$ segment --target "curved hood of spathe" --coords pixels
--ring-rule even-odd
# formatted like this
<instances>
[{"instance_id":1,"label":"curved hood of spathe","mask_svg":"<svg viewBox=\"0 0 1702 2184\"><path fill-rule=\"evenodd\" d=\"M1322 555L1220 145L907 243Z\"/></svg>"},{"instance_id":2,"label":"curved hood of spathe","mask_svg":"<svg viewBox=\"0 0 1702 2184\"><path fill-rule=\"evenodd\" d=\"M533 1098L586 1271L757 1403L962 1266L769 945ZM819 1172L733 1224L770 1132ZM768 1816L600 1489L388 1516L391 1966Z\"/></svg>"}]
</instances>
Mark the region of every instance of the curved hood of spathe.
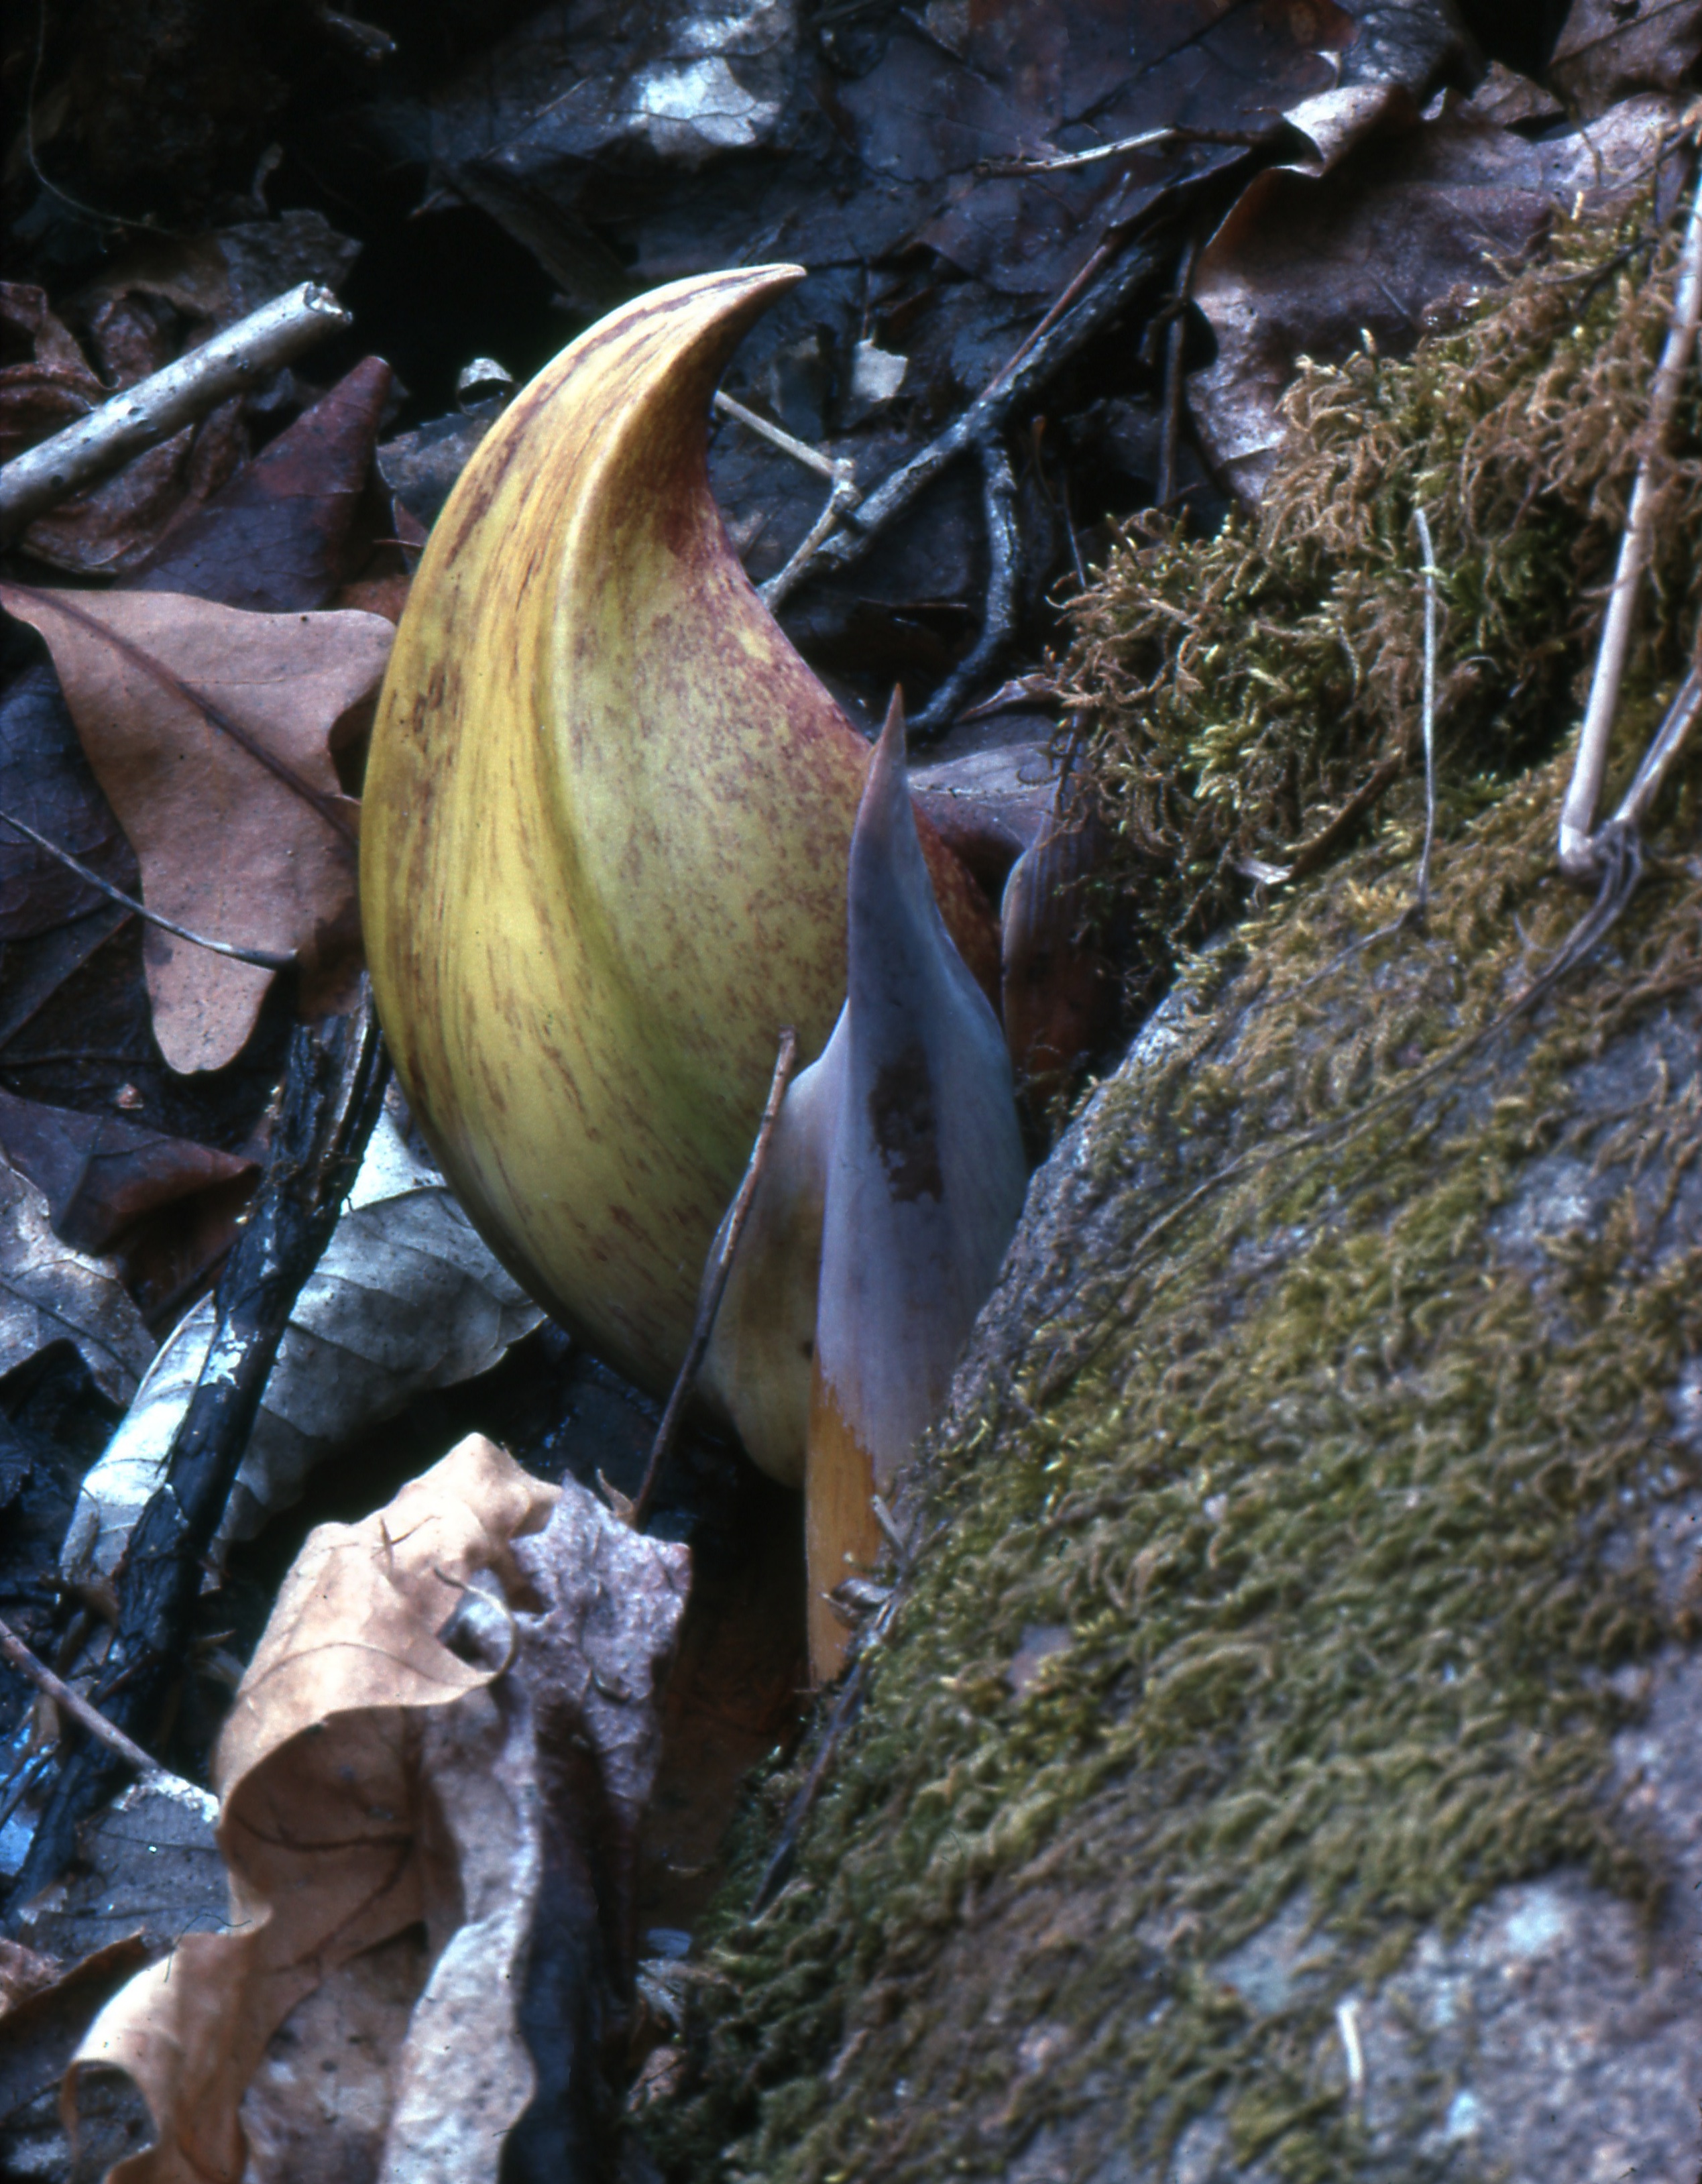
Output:
<instances>
[{"instance_id":1,"label":"curved hood of spathe","mask_svg":"<svg viewBox=\"0 0 1702 2184\"><path fill-rule=\"evenodd\" d=\"M427 1139L482 1234L528 1290L618 1368L655 1391L669 1384L687 1346L702 1259L746 1159L783 1023L795 1025L805 1053L820 1050L845 992L845 882L868 749L763 607L729 545L706 478L706 418L715 380L751 320L801 274L780 265L701 276L643 296L589 330L523 390L477 450L432 532L401 623L375 727L362 822L362 907L377 1002L404 1087ZM978 972L993 974L997 939L984 900L945 845L924 832L922 853L948 929Z\"/></svg>"}]
</instances>

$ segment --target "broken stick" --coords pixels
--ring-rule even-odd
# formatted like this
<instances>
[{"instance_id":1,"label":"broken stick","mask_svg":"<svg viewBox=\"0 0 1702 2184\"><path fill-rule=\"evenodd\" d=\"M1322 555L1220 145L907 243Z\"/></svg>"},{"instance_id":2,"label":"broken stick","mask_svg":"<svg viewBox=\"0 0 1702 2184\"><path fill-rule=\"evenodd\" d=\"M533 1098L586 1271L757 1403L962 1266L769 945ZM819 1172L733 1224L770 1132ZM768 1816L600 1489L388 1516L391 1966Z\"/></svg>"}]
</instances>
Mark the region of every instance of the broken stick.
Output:
<instances>
[{"instance_id":1,"label":"broken stick","mask_svg":"<svg viewBox=\"0 0 1702 2184\"><path fill-rule=\"evenodd\" d=\"M310 282L293 289L203 343L174 363L114 395L88 415L0 467L0 543L10 540L47 511L101 476L175 434L232 396L259 389L277 370L321 339L353 324L352 317L328 290Z\"/></svg>"}]
</instances>

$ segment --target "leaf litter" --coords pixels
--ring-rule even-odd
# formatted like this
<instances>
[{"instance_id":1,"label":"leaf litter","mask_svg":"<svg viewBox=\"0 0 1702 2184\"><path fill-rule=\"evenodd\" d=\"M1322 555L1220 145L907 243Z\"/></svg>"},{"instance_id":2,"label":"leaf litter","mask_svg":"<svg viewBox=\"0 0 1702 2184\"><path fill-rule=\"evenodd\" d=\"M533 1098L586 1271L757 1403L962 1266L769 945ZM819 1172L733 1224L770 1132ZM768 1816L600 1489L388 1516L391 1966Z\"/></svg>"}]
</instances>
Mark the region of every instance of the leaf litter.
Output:
<instances>
[{"instance_id":1,"label":"leaf litter","mask_svg":"<svg viewBox=\"0 0 1702 2184\"><path fill-rule=\"evenodd\" d=\"M353 2088L326 2087L319 2059L346 2070L353 2025L388 2034L379 2053L360 2048L360 2117L378 2176L493 2177L513 2126L572 2134L612 2096L602 2080L605 2054L618 2053L633 1974L634 1836L658 1756L656 1694L672 1647L687 1581L686 1551L637 1537L577 1486L557 1495L478 1437L462 1444L366 1524L314 1534L283 1588L220 1742L220 1844L231 1871L230 1932L189 1938L105 2007L72 2066L123 2070L142 2088L158 2133L153 2148L117 2172L128 2184L245 2172L282 2176L349 2158ZM593 1975L573 2004L585 2036L566 2062L534 2063L524 2031L534 1921L554 1942L572 1943ZM560 2112L522 2123L542 2081Z\"/></svg>"}]
</instances>

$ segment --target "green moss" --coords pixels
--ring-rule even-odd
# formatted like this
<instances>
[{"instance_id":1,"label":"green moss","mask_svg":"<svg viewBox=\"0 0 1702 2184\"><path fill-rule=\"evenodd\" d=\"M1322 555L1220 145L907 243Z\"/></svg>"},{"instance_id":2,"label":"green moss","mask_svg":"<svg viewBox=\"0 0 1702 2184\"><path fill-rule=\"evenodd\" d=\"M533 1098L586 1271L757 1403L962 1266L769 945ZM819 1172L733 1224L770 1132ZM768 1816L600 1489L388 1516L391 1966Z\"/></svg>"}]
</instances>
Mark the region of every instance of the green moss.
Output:
<instances>
[{"instance_id":1,"label":"green moss","mask_svg":"<svg viewBox=\"0 0 1702 2184\"><path fill-rule=\"evenodd\" d=\"M1698 1255L1653 1251L1651 1192L1702 1150L1692 1087L1619 1115L1577 1101L1576 1072L1657 995L1702 978L1702 883L1682 867L1649 881L1603 963L1537 1017L1436 1074L1427 1066L1495 1016L1577 913L1549 870L1559 784L1543 775L1442 854L1431 925L1351 950L1405 906L1410 868L1376 850L1282 920L1176 1049L1117 1085L1094 1128L1122 1223L1018 1361L1018 1388L935 1454L929 1501L931 1544L803 1847L797 1881L755 1926L728 1925L716 1961L739 1999L713 2029L709 2092L667 2128L679 2143L747 2133L728 2171L775 2180L998 2173L1038 2124L1072 2119L1097 2140L1158 2148L1226 2088L1237 2142L1297 2180L1351 2176L1353 2135L1325 2059L1333 1997L1390 1970L1419 1923L1456 1920L1497 1885L1582 1859L1610 1887L1647 1897L1657 1876L1604 1795L1610 1739L1629 1710L1607 1674L1667 1634L1645 1535L1660 1497L1694 1482L1669 1441L1663 1399L1702 1341ZM1212 1965L1303 1888L1334 1947L1328 1975L1291 2008L1255 2019ZM1600 1223L1521 1267L1493 1245L1493 1223L1544 1154L1600 1165L1612 1189ZM1006 1671L1036 1625L1070 1633L1018 1697ZM1056 2039L1046 2070L1024 2076L1013 2053L1030 2037ZM1192 1193L1190 1208L1152 1245L1155 1216Z\"/></svg>"},{"instance_id":2,"label":"green moss","mask_svg":"<svg viewBox=\"0 0 1702 2184\"><path fill-rule=\"evenodd\" d=\"M1554 749L1592 653L1637 456L1650 372L1667 324L1675 237L1659 232L1646 200L1606 225L1594 216L1560 225L1543 259L1505 287L1456 307L1453 324L1402 363L1360 354L1340 367L1303 363L1286 404L1291 437L1262 506L1203 543L1152 517L1136 521L1072 610L1077 636L1061 682L1086 738L1083 765L1114 826L1145 958L1160 970L1243 903L1249 859L1282 866L1317 842L1384 766L1417 760L1423 654L1422 560L1413 511L1424 509L1434 538L1443 621L1437 713L1444 796L1459 814ZM1627 733L1685 666L1702 494L1702 410L1693 390L1663 478L1654 596L1627 678Z\"/></svg>"},{"instance_id":3,"label":"green moss","mask_svg":"<svg viewBox=\"0 0 1702 2184\"><path fill-rule=\"evenodd\" d=\"M1608 1794L1610 1741L1635 1711L1616 1669L1647 1657L1682 1624L1655 1581L1649 1526L1663 1500L1699 1483L1670 1432L1666 1399L1702 1342L1702 1258L1662 1224L1702 1142L1694 1079L1622 1061L1652 1011L1702 982L1702 868L1658 860L1609 940L1536 1011L1507 1013L1580 915L1552 867L1561 770L1518 766L1563 714L1592 610L1574 607L1577 570L1601 566L1626 441L1596 460L1563 418L1504 536L1472 498L1498 460L1437 390L1443 367L1471 378L1475 417L1536 416L1643 374L1652 324L1622 277L1643 248L1633 223L1614 237L1565 232L1554 285L1487 305L1412 363L1311 375L1295 400L1306 429L1264 521L1207 545L1133 544L1103 587L1098 765L1149 855L1152 929L1180 945L1243 843L1268 855L1345 788L1410 706L1415 599L1405 512L1423 497L1448 572L1453 743L1494 777L1438 848L1430 916L1412 919L1413 792L1367 848L1184 970L1191 1005L1170 1043L1103 1090L1073 1158L1096 1209L1035 1296L1039 1316L925 1466L923 1551L782 1897L755 1923L723 1904L698 2089L656 2123L655 2142L679 2173L795 2184L1004 2175L1037 2131L1060 2133L1072 2175L1124 2153L1156 2157L1208 2108L1293 2184L1352 2178L1362 2152L1331 2031L1335 2000L1390 1973L1423 1925L1455 1925L1495 1887L1577 1860L1621 1894L1652 1901L1660 1867ZM1222 1975L1225 1956L1292 1903L1315 1923L1320 1962L1277 2008L1258 2014ZM1638 659L1635 715L1666 697L1689 565L1669 545L1666 608ZM1322 710L1323 601L1348 630L1382 630L1344 707ZM1590 1180L1590 1218L1526 1234L1554 1164ZM1143 589L1202 602L1194 644L1129 620ZM1245 611L1258 675L1199 647ZM1376 448L1377 491L1355 499L1353 446ZM1340 540L1303 538L1302 509L1335 510ZM1667 839L1690 839L1697 800L1688 780ZM1494 348L1515 323L1529 336L1522 363ZM1141 675L1163 699L1136 733ZM1475 649L1501 663L1459 682ZM1068 1634L1038 1660L1036 1631Z\"/></svg>"}]
</instances>

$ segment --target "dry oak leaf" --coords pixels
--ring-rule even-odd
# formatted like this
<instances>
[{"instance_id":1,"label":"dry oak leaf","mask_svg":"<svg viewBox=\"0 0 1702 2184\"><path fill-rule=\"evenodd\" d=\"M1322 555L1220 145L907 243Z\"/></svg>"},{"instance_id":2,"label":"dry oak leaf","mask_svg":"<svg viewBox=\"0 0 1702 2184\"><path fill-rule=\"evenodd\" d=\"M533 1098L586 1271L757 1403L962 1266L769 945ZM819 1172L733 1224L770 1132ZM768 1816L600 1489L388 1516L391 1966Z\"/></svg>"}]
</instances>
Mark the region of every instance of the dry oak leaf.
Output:
<instances>
[{"instance_id":1,"label":"dry oak leaf","mask_svg":"<svg viewBox=\"0 0 1702 2184\"><path fill-rule=\"evenodd\" d=\"M97 2066L122 2070L141 2090L154 2120L157 2142L110 2170L112 2184L232 2184L246 2175L280 2173L245 2132L243 2103L277 2029L319 1989L343 2015L397 2017L371 1984L422 1919L438 1925L444 1897L444 1848L427 1815L414 1812L420 1744L436 1713L482 1691L494 1673L453 1653L437 1635L487 1572L511 1601L529 1593L515 1543L546 1525L559 1496L485 1439L472 1435L362 1524L320 1527L293 1566L221 1737L215 1767L221 1807L217 1837L231 1876L228 1930L187 1936L170 1957L132 1981L104 2009L80 2048L64 2097L73 2108L79 2070Z\"/></svg>"},{"instance_id":2,"label":"dry oak leaf","mask_svg":"<svg viewBox=\"0 0 1702 2184\"><path fill-rule=\"evenodd\" d=\"M0 605L37 630L48 645L86 754L137 857L146 906L199 934L271 954L297 954L304 1014L338 1006L359 963L355 802L342 794L331 752L358 727L382 677L394 632L381 616L353 611L265 615L173 593L53 592L0 583ZM182 1073L219 1068L237 1056L252 1031L273 972L220 956L150 926L143 954L155 1035L169 1066Z\"/></svg>"}]
</instances>

